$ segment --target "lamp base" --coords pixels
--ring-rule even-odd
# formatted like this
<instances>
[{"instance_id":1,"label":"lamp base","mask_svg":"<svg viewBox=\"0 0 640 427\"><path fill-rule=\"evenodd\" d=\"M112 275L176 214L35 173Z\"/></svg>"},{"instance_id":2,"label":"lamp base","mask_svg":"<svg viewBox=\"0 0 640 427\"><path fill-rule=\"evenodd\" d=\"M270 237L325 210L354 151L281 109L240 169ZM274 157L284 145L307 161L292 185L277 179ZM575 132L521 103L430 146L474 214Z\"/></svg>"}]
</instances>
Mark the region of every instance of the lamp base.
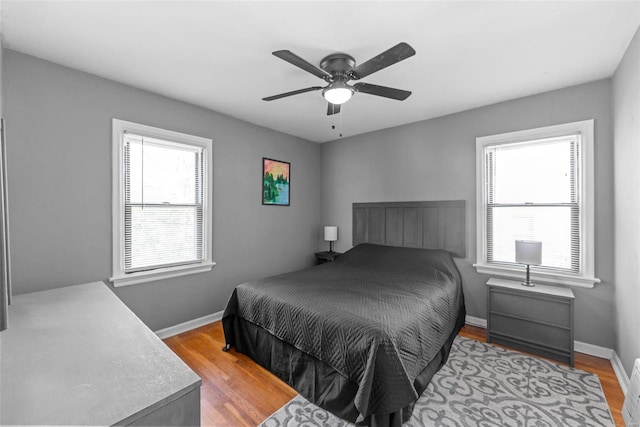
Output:
<instances>
[{"instance_id":1,"label":"lamp base","mask_svg":"<svg viewBox=\"0 0 640 427\"><path fill-rule=\"evenodd\" d=\"M532 283L530 279L530 265L527 264L526 267L526 276L525 281L521 282L521 285L529 287L533 287L536 285Z\"/></svg>"}]
</instances>

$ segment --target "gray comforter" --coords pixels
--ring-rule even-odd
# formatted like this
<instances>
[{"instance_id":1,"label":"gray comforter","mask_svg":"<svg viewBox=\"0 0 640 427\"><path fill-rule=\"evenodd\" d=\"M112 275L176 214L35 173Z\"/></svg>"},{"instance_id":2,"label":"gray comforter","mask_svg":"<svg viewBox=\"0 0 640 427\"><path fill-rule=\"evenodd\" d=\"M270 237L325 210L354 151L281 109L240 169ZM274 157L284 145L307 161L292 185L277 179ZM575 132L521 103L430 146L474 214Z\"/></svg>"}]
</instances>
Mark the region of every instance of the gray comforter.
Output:
<instances>
[{"instance_id":1,"label":"gray comforter","mask_svg":"<svg viewBox=\"0 0 640 427\"><path fill-rule=\"evenodd\" d=\"M414 382L451 336L464 307L460 275L450 254L445 251L387 247L363 243L341 256L334 262L303 270L242 284L235 289L224 314L224 318L236 316L261 327L277 338L327 364L359 386L354 401L360 420L373 413L390 413L412 404L419 398Z\"/></svg>"}]
</instances>

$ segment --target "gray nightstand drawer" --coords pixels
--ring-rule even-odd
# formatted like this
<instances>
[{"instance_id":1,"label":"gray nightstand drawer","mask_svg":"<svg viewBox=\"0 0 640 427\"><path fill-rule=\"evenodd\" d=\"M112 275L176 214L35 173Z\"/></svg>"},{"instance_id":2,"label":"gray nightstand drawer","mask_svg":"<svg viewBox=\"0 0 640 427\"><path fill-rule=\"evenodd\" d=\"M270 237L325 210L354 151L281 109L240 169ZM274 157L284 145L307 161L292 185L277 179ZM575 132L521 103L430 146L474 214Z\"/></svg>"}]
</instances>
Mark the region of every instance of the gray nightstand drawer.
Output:
<instances>
[{"instance_id":1,"label":"gray nightstand drawer","mask_svg":"<svg viewBox=\"0 0 640 427\"><path fill-rule=\"evenodd\" d=\"M567 306L570 302L567 300L560 300L542 295L531 293L527 294L526 298L520 293L506 289L501 289L500 292L495 292L492 301L492 311L520 317L526 317L532 320L543 320L546 322L569 328L571 323L571 314Z\"/></svg>"},{"instance_id":2,"label":"gray nightstand drawer","mask_svg":"<svg viewBox=\"0 0 640 427\"><path fill-rule=\"evenodd\" d=\"M570 289L541 285L533 287L524 287L518 282L492 278L487 282L488 290L487 341L501 344L539 355L569 363L572 367L574 360L573 335L574 331L573 322L573 293Z\"/></svg>"},{"instance_id":3,"label":"gray nightstand drawer","mask_svg":"<svg viewBox=\"0 0 640 427\"><path fill-rule=\"evenodd\" d=\"M491 314L491 331L493 335L499 334L506 337L511 337L532 342L566 351L569 349L567 344L570 338L570 328L562 329L548 324L540 323L526 319L511 317L506 317L499 315Z\"/></svg>"}]
</instances>

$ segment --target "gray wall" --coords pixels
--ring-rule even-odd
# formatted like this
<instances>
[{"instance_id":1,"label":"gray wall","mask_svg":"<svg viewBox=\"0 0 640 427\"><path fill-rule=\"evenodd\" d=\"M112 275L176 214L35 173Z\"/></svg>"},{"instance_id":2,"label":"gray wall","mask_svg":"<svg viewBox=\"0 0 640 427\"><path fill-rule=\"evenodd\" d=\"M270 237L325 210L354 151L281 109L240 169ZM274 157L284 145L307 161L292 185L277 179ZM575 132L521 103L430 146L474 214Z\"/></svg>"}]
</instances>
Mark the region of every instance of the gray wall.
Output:
<instances>
[{"instance_id":1,"label":"gray wall","mask_svg":"<svg viewBox=\"0 0 640 427\"><path fill-rule=\"evenodd\" d=\"M3 58L2 37L0 32L0 117L4 117L2 116L3 108L3 86L2 82L3 68ZM1 9L1 4L2 2L0 0L0 30L2 27L2 23L1 18L2 14Z\"/></svg>"},{"instance_id":2,"label":"gray wall","mask_svg":"<svg viewBox=\"0 0 640 427\"><path fill-rule=\"evenodd\" d=\"M625 368L627 375L631 374L634 359L640 357L640 335L638 328L640 321L640 167L640 30L637 31L613 79L613 95L615 146L615 230L616 324L618 333L616 350Z\"/></svg>"},{"instance_id":3,"label":"gray wall","mask_svg":"<svg viewBox=\"0 0 640 427\"><path fill-rule=\"evenodd\" d=\"M0 330L4 330L7 326L7 307L9 295L8 283L0 279ZM2 74L3 60L1 28L2 28L2 11L1 13L2 5L0 0L0 118L4 116L2 114L3 110L2 107L3 103L2 82ZM2 268L0 268L0 277L4 277L4 273Z\"/></svg>"},{"instance_id":4,"label":"gray wall","mask_svg":"<svg viewBox=\"0 0 640 427\"><path fill-rule=\"evenodd\" d=\"M337 250L343 251L351 247L351 206L352 202L463 199L467 201L468 229L468 258L457 260L462 274L468 315L486 319L486 300L485 283L489 276L477 274L472 266L476 259L475 190L475 137L594 118L596 122L595 159L596 185L596 275L604 282L591 289L573 289L576 296L576 340L613 349L615 341L613 267L613 154L611 108L611 81L608 79L574 87L519 99L434 119L326 143L322 145L323 167L322 181L323 223L339 226L339 240L336 245ZM343 126L348 129L348 120Z\"/></svg>"},{"instance_id":5,"label":"gray wall","mask_svg":"<svg viewBox=\"0 0 640 427\"><path fill-rule=\"evenodd\" d=\"M468 258L457 261L464 278L468 315L486 318L485 276L477 274L471 265L475 260L475 137L592 118L596 118L596 275L604 281L593 289L576 289L576 340L611 348L615 345L613 274L613 166L611 80L605 80L319 145L242 122L217 113L126 86L5 49L3 82L9 144L9 182L14 290L16 294L105 279L111 275L111 161L110 120L114 117L212 138L214 142L214 259L218 264L211 273L120 288L114 290L152 329L159 329L222 310L233 287L241 281L300 268L312 264L314 250L327 248L325 242L318 243L321 224L337 224L341 229L336 248L343 251L351 247L351 203L369 201L466 199L468 204ZM265 207L260 204L260 159L264 156L292 162L292 207Z\"/></svg>"},{"instance_id":6,"label":"gray wall","mask_svg":"<svg viewBox=\"0 0 640 427\"><path fill-rule=\"evenodd\" d=\"M111 118L118 118L210 138L214 143L213 234L213 257L217 264L211 272L155 282L116 288L115 293L152 329L157 330L222 310L235 285L246 280L298 269L312 264L320 230L320 145L247 123L210 111L64 67L13 51L5 50L3 77L8 144L13 290L17 294L107 279L111 274ZM261 206L261 160L263 156L291 162L291 207Z\"/></svg>"}]
</instances>

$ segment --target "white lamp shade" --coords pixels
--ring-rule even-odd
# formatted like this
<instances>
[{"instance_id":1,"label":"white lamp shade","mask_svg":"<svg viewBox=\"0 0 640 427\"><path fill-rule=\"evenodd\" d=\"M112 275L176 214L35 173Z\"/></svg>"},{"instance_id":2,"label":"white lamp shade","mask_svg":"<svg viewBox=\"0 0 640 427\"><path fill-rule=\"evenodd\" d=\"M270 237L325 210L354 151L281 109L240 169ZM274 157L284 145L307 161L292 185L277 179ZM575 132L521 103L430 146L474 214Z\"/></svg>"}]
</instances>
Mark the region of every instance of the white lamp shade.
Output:
<instances>
[{"instance_id":1,"label":"white lamp shade","mask_svg":"<svg viewBox=\"0 0 640 427\"><path fill-rule=\"evenodd\" d=\"M537 241L515 240L516 263L531 265L541 265L541 250L542 242Z\"/></svg>"},{"instance_id":2,"label":"white lamp shade","mask_svg":"<svg viewBox=\"0 0 640 427\"><path fill-rule=\"evenodd\" d=\"M336 226L325 226L324 229L324 240L327 241L337 241L338 239L338 227Z\"/></svg>"}]
</instances>

